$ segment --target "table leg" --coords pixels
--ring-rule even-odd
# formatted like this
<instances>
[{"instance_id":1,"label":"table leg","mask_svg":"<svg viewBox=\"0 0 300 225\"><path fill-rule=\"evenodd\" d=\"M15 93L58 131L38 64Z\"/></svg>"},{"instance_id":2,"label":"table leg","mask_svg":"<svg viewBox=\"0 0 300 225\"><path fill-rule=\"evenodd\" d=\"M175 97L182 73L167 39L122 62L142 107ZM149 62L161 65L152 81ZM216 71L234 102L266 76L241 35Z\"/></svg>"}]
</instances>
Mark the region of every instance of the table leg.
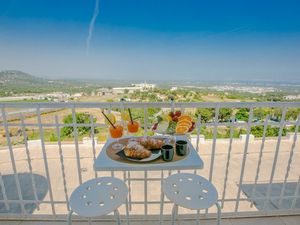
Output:
<instances>
[{"instance_id":1,"label":"table leg","mask_svg":"<svg viewBox=\"0 0 300 225\"><path fill-rule=\"evenodd\" d=\"M163 183L164 177L163 171L161 171L161 192L160 207L160 225L162 224L163 216L164 199L163 187Z\"/></svg>"},{"instance_id":2,"label":"table leg","mask_svg":"<svg viewBox=\"0 0 300 225\"><path fill-rule=\"evenodd\" d=\"M130 171L128 171L128 182L129 196L129 210L132 211L132 205L131 190L131 176L130 178L131 174L130 176Z\"/></svg>"}]
</instances>

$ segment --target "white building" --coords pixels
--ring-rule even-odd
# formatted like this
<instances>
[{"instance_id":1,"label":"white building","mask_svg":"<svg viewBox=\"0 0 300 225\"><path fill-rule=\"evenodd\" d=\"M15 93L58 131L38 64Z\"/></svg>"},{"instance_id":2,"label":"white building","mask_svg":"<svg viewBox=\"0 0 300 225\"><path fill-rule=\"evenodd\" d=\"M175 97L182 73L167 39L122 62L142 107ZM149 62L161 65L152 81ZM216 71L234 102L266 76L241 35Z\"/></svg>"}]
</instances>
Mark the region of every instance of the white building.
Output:
<instances>
[{"instance_id":1,"label":"white building","mask_svg":"<svg viewBox=\"0 0 300 225\"><path fill-rule=\"evenodd\" d=\"M284 97L286 100L296 100L300 99L300 94L296 95L288 95Z\"/></svg>"},{"instance_id":2,"label":"white building","mask_svg":"<svg viewBox=\"0 0 300 225\"><path fill-rule=\"evenodd\" d=\"M102 89L98 89L97 92L97 96L105 96L112 95L113 94L113 90L108 88L100 88Z\"/></svg>"},{"instance_id":3,"label":"white building","mask_svg":"<svg viewBox=\"0 0 300 225\"><path fill-rule=\"evenodd\" d=\"M139 87L143 89L152 89L156 87L156 84L149 84L145 82L143 83L132 84L132 86Z\"/></svg>"},{"instance_id":4,"label":"white building","mask_svg":"<svg viewBox=\"0 0 300 225\"><path fill-rule=\"evenodd\" d=\"M115 94L123 94L127 92L128 90L128 93L134 93L136 91L140 91L144 90L140 87L116 87L112 89L114 95Z\"/></svg>"}]
</instances>

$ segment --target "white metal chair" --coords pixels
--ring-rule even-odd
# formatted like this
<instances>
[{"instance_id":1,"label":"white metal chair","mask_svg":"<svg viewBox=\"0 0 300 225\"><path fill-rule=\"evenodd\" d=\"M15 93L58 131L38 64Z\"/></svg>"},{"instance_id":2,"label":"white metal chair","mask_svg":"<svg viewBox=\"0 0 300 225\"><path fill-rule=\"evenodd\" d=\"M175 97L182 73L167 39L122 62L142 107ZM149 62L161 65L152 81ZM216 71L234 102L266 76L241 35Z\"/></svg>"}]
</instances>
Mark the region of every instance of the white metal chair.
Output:
<instances>
[{"instance_id":1,"label":"white metal chair","mask_svg":"<svg viewBox=\"0 0 300 225\"><path fill-rule=\"evenodd\" d=\"M221 209L218 203L218 194L215 187L209 181L202 177L198 175L187 173L179 173L169 176L164 182L163 187L163 191L167 198L173 202L174 204L172 212L172 225L174 225L179 206L190 209L196 210L207 209L215 204L217 207L217 224L220 225L221 215Z\"/></svg>"},{"instance_id":2,"label":"white metal chair","mask_svg":"<svg viewBox=\"0 0 300 225\"><path fill-rule=\"evenodd\" d=\"M91 224L90 217L102 216L107 214L113 212L116 218L116 224L120 225L120 220L119 216L118 207L127 201L128 189L126 185L122 180L112 177L102 177L87 181L75 189L71 195L69 203L71 209L67 216L68 225L72 225L72 219L71 219L73 212L80 216L89 217L89 224ZM128 214L128 210L126 213Z\"/></svg>"}]
</instances>

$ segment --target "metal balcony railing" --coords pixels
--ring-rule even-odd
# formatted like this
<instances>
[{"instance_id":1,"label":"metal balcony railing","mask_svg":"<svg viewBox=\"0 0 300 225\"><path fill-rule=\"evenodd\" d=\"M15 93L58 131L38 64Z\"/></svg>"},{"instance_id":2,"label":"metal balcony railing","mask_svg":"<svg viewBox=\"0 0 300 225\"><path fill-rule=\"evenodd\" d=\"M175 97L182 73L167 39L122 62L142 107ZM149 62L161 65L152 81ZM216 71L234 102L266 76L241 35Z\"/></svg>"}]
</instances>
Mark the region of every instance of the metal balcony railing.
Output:
<instances>
[{"instance_id":1,"label":"metal balcony railing","mask_svg":"<svg viewBox=\"0 0 300 225\"><path fill-rule=\"evenodd\" d=\"M96 130L100 128L107 129L100 117L101 110L121 110L126 108L139 109L143 111L142 121L144 134L149 134L151 122L149 118L149 109L153 108L179 110L193 113L200 108L208 108L213 111L213 118L204 120L200 114L197 118L195 133L191 135L191 140L204 162L204 169L192 171L205 177L216 185L219 195L219 200L223 209L223 216L255 216L259 215L300 214L300 157L299 134L300 115L293 119L287 116L291 109L300 109L300 102L250 102L236 103L168 102L160 103L156 102L146 103L121 102L107 103L0 103L0 129L2 141L0 148L0 218L6 216L33 218L42 215L50 217L64 216L69 208L68 201L69 196L73 189L86 180L96 177L107 175L119 177L125 180L130 189L129 200L130 214L146 218L161 214L166 215L170 214L170 203L167 199L161 200L160 189L163 179L169 175L181 171L103 172L94 172L93 167L93 162L101 150L102 143L96 140ZM247 108L247 120L243 122L238 121L234 118L234 114L228 119L221 121L220 116L223 108L229 108L233 112L241 108ZM270 114L261 119L255 118L254 113L257 108L276 109L279 113L277 117L278 121L270 120ZM90 118L88 122L76 123L76 112L90 112ZM66 140L62 138L61 127L73 127L73 137ZM89 137L81 140L82 136L78 131L80 127L90 127ZM253 127L260 127L262 134L259 138L253 136ZM72 122L65 124L61 119L68 114L72 114ZM215 209L203 211L204 217L209 217L215 215ZM276 134L272 137L268 137L269 128L276 128ZM182 215L190 215L190 210L178 211ZM50 129L52 133L51 143L46 137ZM226 138L220 138L220 132L227 132ZM205 130L209 130L210 134L205 137ZM244 131L237 134L237 130ZM98 121L93 120L99 116Z\"/></svg>"}]
</instances>

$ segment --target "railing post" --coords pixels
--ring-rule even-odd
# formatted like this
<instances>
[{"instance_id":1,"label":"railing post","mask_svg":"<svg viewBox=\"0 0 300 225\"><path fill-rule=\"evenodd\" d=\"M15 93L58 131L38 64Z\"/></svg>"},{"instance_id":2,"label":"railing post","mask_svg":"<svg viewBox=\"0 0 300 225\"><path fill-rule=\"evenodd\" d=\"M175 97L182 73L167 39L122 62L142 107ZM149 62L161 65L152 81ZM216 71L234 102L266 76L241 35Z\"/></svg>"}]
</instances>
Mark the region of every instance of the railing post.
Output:
<instances>
[{"instance_id":1,"label":"railing post","mask_svg":"<svg viewBox=\"0 0 300 225\"><path fill-rule=\"evenodd\" d=\"M196 151L199 152L199 144L200 140L201 128L201 115L199 115L197 119L196 126L197 130L197 134L196 147Z\"/></svg>"},{"instance_id":2,"label":"railing post","mask_svg":"<svg viewBox=\"0 0 300 225\"><path fill-rule=\"evenodd\" d=\"M82 177L81 170L80 155L78 141L77 119L76 118L75 105L73 105L72 110L72 116L73 128L73 132L75 144L76 157L77 163L77 168L78 174L79 184L82 184Z\"/></svg>"},{"instance_id":3,"label":"railing post","mask_svg":"<svg viewBox=\"0 0 300 225\"><path fill-rule=\"evenodd\" d=\"M291 166L294 154L294 152L297 140L298 133L299 129L300 121L300 113L297 118L297 122L296 124L295 131L294 135L293 142L290 152L288 163L284 180L283 185L281 189L279 204L280 208L281 207L283 198L285 191L287 179L288 179Z\"/></svg>"},{"instance_id":4,"label":"railing post","mask_svg":"<svg viewBox=\"0 0 300 225\"><path fill-rule=\"evenodd\" d=\"M1 172L0 173L0 185L2 192L2 194L4 202L5 207L8 212L9 209L9 205L7 196L6 191L6 190L3 180Z\"/></svg>"},{"instance_id":5,"label":"railing post","mask_svg":"<svg viewBox=\"0 0 300 225\"><path fill-rule=\"evenodd\" d=\"M10 137L10 135L8 127L8 122L6 118L6 113L4 107L2 107L2 115L4 127L6 135L7 144L8 146L11 163L14 175L14 179L16 183L17 192L19 200L20 200L20 204L22 212L22 213L26 215L27 214L23 203L23 198L20 184L19 177L19 176L17 172L16 162L14 156L14 154Z\"/></svg>"},{"instance_id":6,"label":"railing post","mask_svg":"<svg viewBox=\"0 0 300 225\"><path fill-rule=\"evenodd\" d=\"M148 109L147 104L144 104L144 136L147 136L148 128Z\"/></svg>"},{"instance_id":7,"label":"railing post","mask_svg":"<svg viewBox=\"0 0 300 225\"><path fill-rule=\"evenodd\" d=\"M30 152L28 145L28 141L27 140L28 138L24 123L24 118L22 113L20 114L21 126L22 132L24 140L25 148L27 159L28 166L31 178L31 180L34 196L36 202L36 206L39 211L39 200L37 194L35 178L34 179L32 168Z\"/></svg>"},{"instance_id":8,"label":"railing post","mask_svg":"<svg viewBox=\"0 0 300 225\"><path fill-rule=\"evenodd\" d=\"M63 154L61 143L61 136L58 117L56 114L55 116L56 129L57 137L58 147L60 159L61 169L63 181L64 190L66 203L67 204L67 208L68 212L70 210L69 203L67 187L67 185L65 171L64 163Z\"/></svg>"},{"instance_id":9,"label":"railing post","mask_svg":"<svg viewBox=\"0 0 300 225\"><path fill-rule=\"evenodd\" d=\"M267 195L265 201L264 200L263 210L265 210L267 201L269 201L272 189L273 179L274 179L275 171L277 163L280 147L282 135L283 129L285 125L285 118L287 110L287 107L284 107L282 111L281 119L280 123L280 127L277 142L276 147L272 169L268 186L267 191Z\"/></svg>"},{"instance_id":10,"label":"railing post","mask_svg":"<svg viewBox=\"0 0 300 225\"><path fill-rule=\"evenodd\" d=\"M253 106L251 106L250 109L248 121L247 126L247 131L246 140L244 148L243 157L241 167L240 179L239 180L238 189L237 198L235 206L235 212L239 211L238 210L240 199L242 185L244 176L244 172L246 163L248 149L249 143L249 139L251 131L252 122L253 116Z\"/></svg>"},{"instance_id":11,"label":"railing post","mask_svg":"<svg viewBox=\"0 0 300 225\"><path fill-rule=\"evenodd\" d=\"M52 213L55 215L55 210L53 196L51 181L49 170L47 153L46 151L44 139L44 134L41 117L40 106L39 104L37 107L37 114L38 124L40 135L42 151L44 162L45 172L46 174L49 191L49 194L51 202Z\"/></svg>"},{"instance_id":12,"label":"railing post","mask_svg":"<svg viewBox=\"0 0 300 225\"><path fill-rule=\"evenodd\" d=\"M256 188L259 176L260 170L263 154L263 152L265 144L266 135L268 123L270 116L268 116L270 115L266 116L264 123L263 133L262 142L260 149L258 164L257 166L255 179L254 186L252 190L252 192L250 196L251 203L251 207L252 207L255 199L256 192Z\"/></svg>"},{"instance_id":13,"label":"railing post","mask_svg":"<svg viewBox=\"0 0 300 225\"><path fill-rule=\"evenodd\" d=\"M231 157L232 145L234 132L235 116L232 116L231 119L230 134L230 138L228 151L226 163L226 169L225 173L224 186L222 196L221 206L223 209L224 205L224 202L226 195L227 182L228 178L230 162Z\"/></svg>"}]
</instances>

